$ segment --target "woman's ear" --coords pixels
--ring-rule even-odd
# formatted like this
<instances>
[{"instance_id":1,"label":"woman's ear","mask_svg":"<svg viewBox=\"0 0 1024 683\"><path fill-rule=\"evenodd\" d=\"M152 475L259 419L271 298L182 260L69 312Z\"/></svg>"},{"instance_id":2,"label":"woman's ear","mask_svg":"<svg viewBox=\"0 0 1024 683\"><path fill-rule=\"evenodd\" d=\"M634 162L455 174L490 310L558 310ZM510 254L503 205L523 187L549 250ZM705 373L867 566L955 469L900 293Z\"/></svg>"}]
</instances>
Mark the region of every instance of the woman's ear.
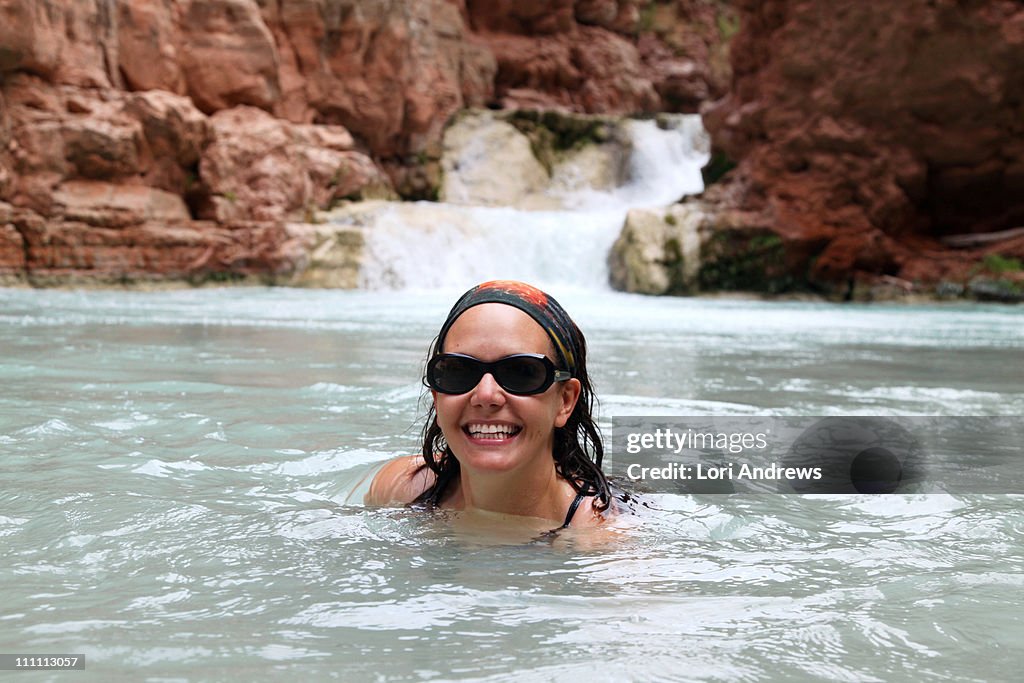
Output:
<instances>
[{"instance_id":1,"label":"woman's ear","mask_svg":"<svg viewBox=\"0 0 1024 683\"><path fill-rule=\"evenodd\" d=\"M575 378L571 378L563 383L560 389L560 395L561 403L554 421L554 426L560 428L565 426L575 407L581 392L581 384L579 380Z\"/></svg>"}]
</instances>

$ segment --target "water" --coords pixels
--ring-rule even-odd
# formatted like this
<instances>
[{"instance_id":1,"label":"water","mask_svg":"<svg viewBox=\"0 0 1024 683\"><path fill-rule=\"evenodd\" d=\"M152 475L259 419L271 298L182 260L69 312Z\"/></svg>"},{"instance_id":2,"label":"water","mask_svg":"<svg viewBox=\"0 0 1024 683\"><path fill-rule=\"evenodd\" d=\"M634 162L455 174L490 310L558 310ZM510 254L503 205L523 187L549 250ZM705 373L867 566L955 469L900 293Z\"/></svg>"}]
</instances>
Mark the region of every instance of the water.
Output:
<instances>
[{"instance_id":1,"label":"water","mask_svg":"<svg viewBox=\"0 0 1024 683\"><path fill-rule=\"evenodd\" d=\"M670 117L670 125L662 129L653 121L628 121L623 125L631 146L626 181L619 187L598 190L579 180L589 175L571 162L559 167L542 199L553 208L534 210L474 205L471 190L461 190L462 205L427 203L393 203L379 210L366 233L364 264L360 277L362 288L452 288L464 290L486 279L501 278L607 290L608 284L607 254L620 232L629 208L664 206L703 189L701 169L708 159L708 140L697 115Z\"/></svg>"},{"instance_id":2,"label":"water","mask_svg":"<svg viewBox=\"0 0 1024 683\"><path fill-rule=\"evenodd\" d=\"M362 506L360 492L377 462L417 451L424 406L419 379L426 349L452 302L470 284L496 276L532 279L560 299L588 335L602 430L618 415L1021 415L1024 411L1024 309L977 305L844 307L821 303L646 298L609 292L603 259L626 210L699 190L700 138L685 126L673 133L638 125L630 183L603 195L567 182L552 190L564 208L540 212L427 205L386 206L370 234L363 291L336 292L277 289L206 289L155 293L0 290L0 653L85 653L88 664L75 680L368 680L838 680L1015 679L1024 653L1019 597L1024 579L1024 516L1019 495L776 496L652 496L602 530L568 530L544 542L518 524ZM67 673L37 673L24 680L66 680Z\"/></svg>"},{"instance_id":3,"label":"water","mask_svg":"<svg viewBox=\"0 0 1024 683\"><path fill-rule=\"evenodd\" d=\"M550 680L583 676L595 680L760 680L765 678L1006 680L1014 678L1024 650L1019 601L1024 575L1024 519L1019 496L649 496L650 507L621 518L610 536L572 529L547 544L515 529L491 539L452 520L399 509L366 509L348 496L375 461L417 450L423 355L457 291L316 292L281 289L213 289L156 293L0 290L0 482L0 592L0 652L81 652L89 662L81 680L267 680L291 673L307 680ZM615 414L749 414L1018 415L1024 412L1022 309L984 306L886 307L649 298L563 287L552 289L588 334L604 428ZM25 675L26 680L64 680L57 673Z\"/></svg>"}]
</instances>

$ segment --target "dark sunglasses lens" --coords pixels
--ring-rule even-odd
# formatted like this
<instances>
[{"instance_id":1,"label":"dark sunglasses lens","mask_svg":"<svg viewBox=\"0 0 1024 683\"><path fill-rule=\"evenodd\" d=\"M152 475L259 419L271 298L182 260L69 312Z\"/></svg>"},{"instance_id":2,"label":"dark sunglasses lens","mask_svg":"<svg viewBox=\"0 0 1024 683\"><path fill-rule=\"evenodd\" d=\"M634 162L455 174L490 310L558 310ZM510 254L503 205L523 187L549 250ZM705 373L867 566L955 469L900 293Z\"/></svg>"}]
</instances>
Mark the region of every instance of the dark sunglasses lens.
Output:
<instances>
[{"instance_id":1,"label":"dark sunglasses lens","mask_svg":"<svg viewBox=\"0 0 1024 683\"><path fill-rule=\"evenodd\" d=\"M501 386L511 393L526 394L536 393L546 388L545 384L548 384L548 370L546 365L541 359L528 357L515 357L502 360L495 369L496 379Z\"/></svg>"},{"instance_id":2,"label":"dark sunglasses lens","mask_svg":"<svg viewBox=\"0 0 1024 683\"><path fill-rule=\"evenodd\" d=\"M464 393L469 391L480 381L482 374L479 364L471 359L449 356L441 356L434 363L428 381L433 388L444 393Z\"/></svg>"}]
</instances>

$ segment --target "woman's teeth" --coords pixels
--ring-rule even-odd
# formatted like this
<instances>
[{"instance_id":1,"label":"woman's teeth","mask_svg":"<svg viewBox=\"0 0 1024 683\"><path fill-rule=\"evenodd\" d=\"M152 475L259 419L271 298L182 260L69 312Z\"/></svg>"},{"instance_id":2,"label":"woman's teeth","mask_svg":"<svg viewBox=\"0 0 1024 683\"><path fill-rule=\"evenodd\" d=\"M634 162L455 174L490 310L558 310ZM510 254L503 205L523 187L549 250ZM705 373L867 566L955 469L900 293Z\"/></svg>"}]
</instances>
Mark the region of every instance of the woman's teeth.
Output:
<instances>
[{"instance_id":1,"label":"woman's teeth","mask_svg":"<svg viewBox=\"0 0 1024 683\"><path fill-rule=\"evenodd\" d=\"M471 424L466 427L467 432L472 438L484 439L502 439L511 437L518 433L521 428L516 426L506 425Z\"/></svg>"}]
</instances>

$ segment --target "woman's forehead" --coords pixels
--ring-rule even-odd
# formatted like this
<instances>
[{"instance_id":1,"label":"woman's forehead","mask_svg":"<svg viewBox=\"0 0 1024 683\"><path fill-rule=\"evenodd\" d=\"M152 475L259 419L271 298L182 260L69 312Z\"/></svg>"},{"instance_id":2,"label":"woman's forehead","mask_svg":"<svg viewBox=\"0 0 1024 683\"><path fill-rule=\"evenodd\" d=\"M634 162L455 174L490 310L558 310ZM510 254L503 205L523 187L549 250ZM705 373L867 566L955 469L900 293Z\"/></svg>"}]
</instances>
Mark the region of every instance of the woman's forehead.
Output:
<instances>
[{"instance_id":1,"label":"woman's forehead","mask_svg":"<svg viewBox=\"0 0 1024 683\"><path fill-rule=\"evenodd\" d=\"M499 303L484 303L470 308L461 314L450 327L444 341L443 352L456 352L465 353L487 360L489 356L499 357L515 353L542 353L554 358L554 350L548 335L541 326L526 313L512 306Z\"/></svg>"}]
</instances>

